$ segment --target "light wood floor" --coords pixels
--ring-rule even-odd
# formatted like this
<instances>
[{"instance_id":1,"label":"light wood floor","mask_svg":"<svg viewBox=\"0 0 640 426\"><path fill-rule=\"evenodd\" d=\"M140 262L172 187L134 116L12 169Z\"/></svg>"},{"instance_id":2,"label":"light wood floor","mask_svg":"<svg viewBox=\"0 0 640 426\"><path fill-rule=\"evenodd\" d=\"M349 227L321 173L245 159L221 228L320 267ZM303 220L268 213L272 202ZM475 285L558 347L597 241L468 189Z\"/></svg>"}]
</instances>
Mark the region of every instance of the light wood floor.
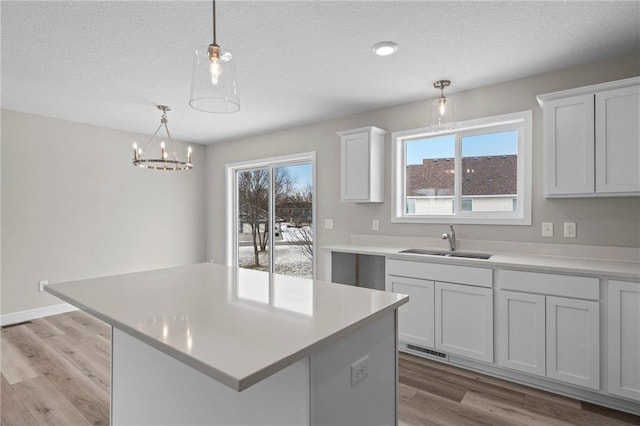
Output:
<instances>
[{"instance_id":1,"label":"light wood floor","mask_svg":"<svg viewBox=\"0 0 640 426\"><path fill-rule=\"evenodd\" d=\"M107 325L79 311L36 320L30 323L4 328L2 332L1 393L0 418L2 426L17 425L109 425L110 350L110 329ZM400 405L399 410L400 426L427 425L463 426L468 425L611 425L640 425L640 417L630 415L563 397L405 354L400 355Z\"/></svg>"}]
</instances>

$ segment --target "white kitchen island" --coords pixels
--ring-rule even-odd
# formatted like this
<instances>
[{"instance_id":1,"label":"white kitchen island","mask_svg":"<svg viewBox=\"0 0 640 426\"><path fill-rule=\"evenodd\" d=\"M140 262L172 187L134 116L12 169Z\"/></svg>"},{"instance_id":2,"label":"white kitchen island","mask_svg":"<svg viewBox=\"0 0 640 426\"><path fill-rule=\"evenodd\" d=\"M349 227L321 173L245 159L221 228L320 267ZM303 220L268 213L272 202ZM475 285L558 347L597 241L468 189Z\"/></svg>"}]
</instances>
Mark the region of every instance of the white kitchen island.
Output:
<instances>
[{"instance_id":1,"label":"white kitchen island","mask_svg":"<svg viewBox=\"0 0 640 426\"><path fill-rule=\"evenodd\" d=\"M206 263L195 265L48 285L47 291L108 323L113 327L112 358L111 419L113 425L207 424L234 425L397 425L397 308L408 301L408 297L392 293L260 272Z\"/></svg>"}]
</instances>

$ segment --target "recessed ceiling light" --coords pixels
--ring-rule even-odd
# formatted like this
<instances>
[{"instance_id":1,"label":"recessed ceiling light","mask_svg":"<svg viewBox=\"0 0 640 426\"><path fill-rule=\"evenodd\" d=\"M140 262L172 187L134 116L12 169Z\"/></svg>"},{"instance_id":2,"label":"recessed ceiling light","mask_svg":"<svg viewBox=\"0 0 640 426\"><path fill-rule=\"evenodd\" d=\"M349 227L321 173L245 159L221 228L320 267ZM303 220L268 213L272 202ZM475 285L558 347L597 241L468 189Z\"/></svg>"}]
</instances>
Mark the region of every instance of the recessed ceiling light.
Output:
<instances>
[{"instance_id":1,"label":"recessed ceiling light","mask_svg":"<svg viewBox=\"0 0 640 426\"><path fill-rule=\"evenodd\" d=\"M381 56L388 56L396 52L399 46L395 43L390 41L386 41L377 43L372 46L372 50L376 55Z\"/></svg>"}]
</instances>

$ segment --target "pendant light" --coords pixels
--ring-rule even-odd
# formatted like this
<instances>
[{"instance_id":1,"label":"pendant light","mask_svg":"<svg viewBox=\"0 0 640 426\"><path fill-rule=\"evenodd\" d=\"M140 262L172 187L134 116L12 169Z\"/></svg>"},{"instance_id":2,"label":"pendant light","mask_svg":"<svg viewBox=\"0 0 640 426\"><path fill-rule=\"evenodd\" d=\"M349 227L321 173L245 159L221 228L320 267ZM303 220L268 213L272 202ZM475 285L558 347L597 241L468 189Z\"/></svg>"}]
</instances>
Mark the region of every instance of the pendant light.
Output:
<instances>
[{"instance_id":1,"label":"pendant light","mask_svg":"<svg viewBox=\"0 0 640 426\"><path fill-rule=\"evenodd\" d=\"M433 101L432 106L432 127L439 129L451 129L455 127L454 112L454 106L452 100L445 97L444 93L444 89L452 84L450 80L440 80L433 83L434 88L441 90L440 98Z\"/></svg>"},{"instance_id":2,"label":"pendant light","mask_svg":"<svg viewBox=\"0 0 640 426\"><path fill-rule=\"evenodd\" d=\"M162 113L160 124L154 133L144 147L138 147L136 142L133 143L133 165L143 168L158 170L188 170L193 168L192 159L192 149L190 145L187 149L186 161L180 160L174 149L174 143L168 128L167 111L171 111L170 107L163 105L156 106ZM168 144L161 138L156 138L161 128L165 128ZM153 154L149 154L153 149L154 142L160 141ZM148 155L159 155L155 158Z\"/></svg>"},{"instance_id":3,"label":"pendant light","mask_svg":"<svg viewBox=\"0 0 640 426\"><path fill-rule=\"evenodd\" d=\"M232 59L232 54L218 45L216 39L216 1L212 0L213 18L213 44L196 49L194 57L189 105L196 110L212 113L233 113L240 109L239 99L235 71L235 63Z\"/></svg>"}]
</instances>

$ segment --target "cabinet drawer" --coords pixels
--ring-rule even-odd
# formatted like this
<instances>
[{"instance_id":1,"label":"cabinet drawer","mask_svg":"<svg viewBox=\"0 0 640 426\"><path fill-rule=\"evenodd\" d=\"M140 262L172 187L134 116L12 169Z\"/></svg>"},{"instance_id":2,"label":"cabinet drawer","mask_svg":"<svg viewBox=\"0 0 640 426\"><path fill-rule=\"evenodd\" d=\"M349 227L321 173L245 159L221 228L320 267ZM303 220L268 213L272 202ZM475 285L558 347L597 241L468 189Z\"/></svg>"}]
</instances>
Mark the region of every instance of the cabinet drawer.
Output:
<instances>
[{"instance_id":1,"label":"cabinet drawer","mask_svg":"<svg viewBox=\"0 0 640 426\"><path fill-rule=\"evenodd\" d=\"M507 270L500 271L500 285L501 289L549 295L592 300L599 300L599 279L594 277L581 277L577 276Z\"/></svg>"},{"instance_id":2,"label":"cabinet drawer","mask_svg":"<svg viewBox=\"0 0 640 426\"><path fill-rule=\"evenodd\" d=\"M492 287L493 281L493 270L488 268L480 268L464 266L436 264L432 263L387 259L386 268L387 274L390 275L423 279L472 285L484 287Z\"/></svg>"}]
</instances>

